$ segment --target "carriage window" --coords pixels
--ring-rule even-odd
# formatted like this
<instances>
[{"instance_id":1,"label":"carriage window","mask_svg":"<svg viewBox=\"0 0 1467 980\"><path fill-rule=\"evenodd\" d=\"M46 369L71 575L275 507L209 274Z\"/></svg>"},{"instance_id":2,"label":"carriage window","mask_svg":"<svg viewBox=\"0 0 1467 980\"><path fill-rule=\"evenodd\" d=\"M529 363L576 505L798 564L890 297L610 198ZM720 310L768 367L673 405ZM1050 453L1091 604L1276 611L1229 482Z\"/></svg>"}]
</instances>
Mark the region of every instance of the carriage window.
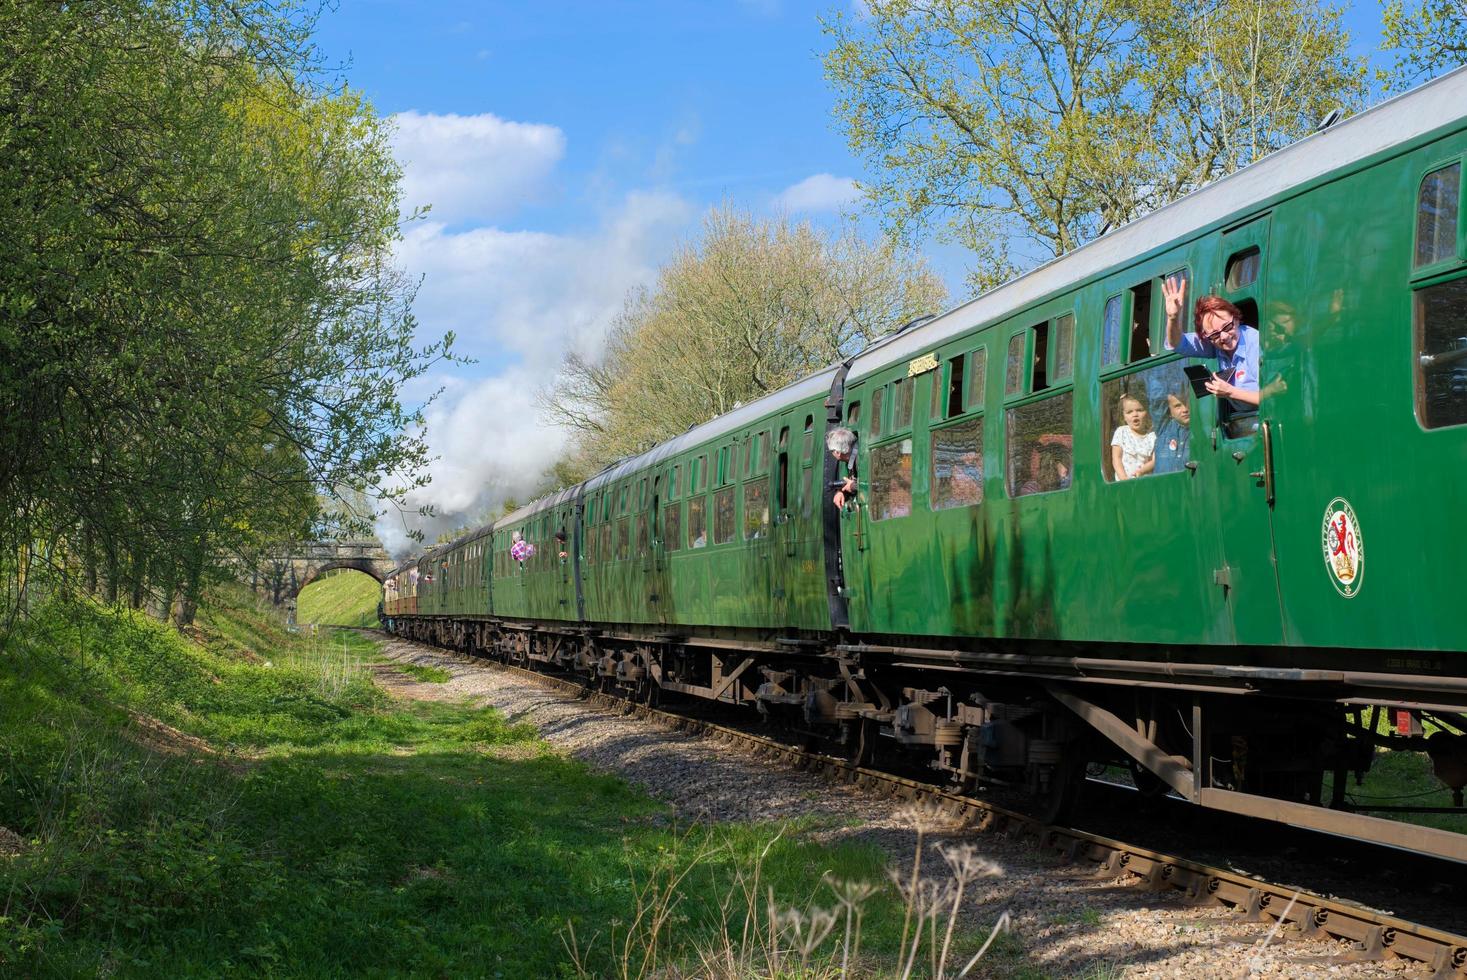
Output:
<instances>
[{"instance_id":1,"label":"carriage window","mask_svg":"<svg viewBox=\"0 0 1467 980\"><path fill-rule=\"evenodd\" d=\"M966 405L966 409L970 411L978 410L983 407L986 395L986 348L980 347L969 356L968 375L969 379Z\"/></svg>"},{"instance_id":2,"label":"carriage window","mask_svg":"<svg viewBox=\"0 0 1467 980\"><path fill-rule=\"evenodd\" d=\"M850 403L847 409L846 422L848 427L855 429L859 424L861 417L861 410L862 406L860 401L855 401Z\"/></svg>"},{"instance_id":3,"label":"carriage window","mask_svg":"<svg viewBox=\"0 0 1467 980\"><path fill-rule=\"evenodd\" d=\"M613 524L609 522L602 525L600 531L600 535L599 554L602 561L612 561L615 557L612 546Z\"/></svg>"},{"instance_id":4,"label":"carriage window","mask_svg":"<svg viewBox=\"0 0 1467 980\"><path fill-rule=\"evenodd\" d=\"M938 366L930 372L931 385L930 390L929 423L936 423L943 419L943 410L946 404L946 387L943 383L944 373L940 361Z\"/></svg>"},{"instance_id":5,"label":"carriage window","mask_svg":"<svg viewBox=\"0 0 1467 980\"><path fill-rule=\"evenodd\" d=\"M646 555L648 551L648 533L647 516L644 514L638 514L636 521L636 555L640 557Z\"/></svg>"},{"instance_id":6,"label":"carriage window","mask_svg":"<svg viewBox=\"0 0 1467 980\"><path fill-rule=\"evenodd\" d=\"M1416 222L1416 245L1414 267L1418 268L1454 257L1456 252L1456 234L1459 215L1461 163L1457 163L1428 174L1422 183L1418 198Z\"/></svg>"},{"instance_id":7,"label":"carriage window","mask_svg":"<svg viewBox=\"0 0 1467 980\"><path fill-rule=\"evenodd\" d=\"M681 503L669 503L664 509L664 532L663 541L667 551L677 551L682 547L681 526Z\"/></svg>"},{"instance_id":8,"label":"carriage window","mask_svg":"<svg viewBox=\"0 0 1467 980\"><path fill-rule=\"evenodd\" d=\"M1006 370L1005 394L1011 395L1021 393L1024 375L1024 357L1026 342L1026 336L1024 331L1020 331L1012 336L1009 343Z\"/></svg>"},{"instance_id":9,"label":"carriage window","mask_svg":"<svg viewBox=\"0 0 1467 980\"><path fill-rule=\"evenodd\" d=\"M755 441L755 457L752 463L753 472L760 473L767 472L769 466L770 436L767 430L757 434Z\"/></svg>"},{"instance_id":10,"label":"carriage window","mask_svg":"<svg viewBox=\"0 0 1467 980\"><path fill-rule=\"evenodd\" d=\"M1031 361L1031 384L1030 391L1035 392L1045 389L1049 386L1047 371L1047 366L1049 331L1049 323L1045 322L1035 325L1032 329L1034 336L1034 343Z\"/></svg>"},{"instance_id":11,"label":"carriage window","mask_svg":"<svg viewBox=\"0 0 1467 980\"><path fill-rule=\"evenodd\" d=\"M961 354L949 359L947 382L945 389L945 417L953 417L963 412L965 356ZM939 388L938 377L934 374L934 389ZM943 417L934 411L934 420Z\"/></svg>"},{"instance_id":12,"label":"carriage window","mask_svg":"<svg viewBox=\"0 0 1467 980\"><path fill-rule=\"evenodd\" d=\"M1130 340L1127 359L1128 363L1133 363L1149 357L1151 353L1150 336L1150 326L1152 303L1153 282L1149 281L1132 288L1132 310Z\"/></svg>"},{"instance_id":13,"label":"carriage window","mask_svg":"<svg viewBox=\"0 0 1467 980\"><path fill-rule=\"evenodd\" d=\"M776 460L776 507L781 514L787 514L790 509L789 496L789 455L788 451L789 429L786 427L781 429L778 446L779 450Z\"/></svg>"},{"instance_id":14,"label":"carriage window","mask_svg":"<svg viewBox=\"0 0 1467 980\"><path fill-rule=\"evenodd\" d=\"M768 490L767 480L757 479L744 486L744 539L756 539L764 536L769 525Z\"/></svg>"},{"instance_id":15,"label":"carriage window","mask_svg":"<svg viewBox=\"0 0 1467 980\"><path fill-rule=\"evenodd\" d=\"M896 432L911 425L913 410L913 383L911 378L903 379L899 378L892 383L893 413L893 422L891 431Z\"/></svg>"},{"instance_id":16,"label":"carriage window","mask_svg":"<svg viewBox=\"0 0 1467 980\"><path fill-rule=\"evenodd\" d=\"M1116 481L1115 463L1119 461L1128 478L1181 472L1190 458L1191 410L1191 388L1180 363L1176 361L1107 381L1102 385L1101 456L1103 473L1107 481Z\"/></svg>"},{"instance_id":17,"label":"carriage window","mask_svg":"<svg viewBox=\"0 0 1467 980\"><path fill-rule=\"evenodd\" d=\"M730 486L716 492L713 499L714 515L713 544L724 544L733 539L735 528L735 511L734 488Z\"/></svg>"},{"instance_id":18,"label":"carriage window","mask_svg":"<svg viewBox=\"0 0 1467 980\"><path fill-rule=\"evenodd\" d=\"M706 453L696 458L694 462L696 482L693 488L694 492L701 492L707 489L708 477L708 457Z\"/></svg>"},{"instance_id":19,"label":"carriage window","mask_svg":"<svg viewBox=\"0 0 1467 980\"><path fill-rule=\"evenodd\" d=\"M681 463L673 466L671 485L671 499L677 499L682 496L683 488L682 480L683 470Z\"/></svg>"},{"instance_id":20,"label":"carriage window","mask_svg":"<svg viewBox=\"0 0 1467 980\"><path fill-rule=\"evenodd\" d=\"M1419 290L1414 297L1414 324L1416 355L1416 404L1417 418L1423 427L1430 429L1467 423L1467 276Z\"/></svg>"},{"instance_id":21,"label":"carriage window","mask_svg":"<svg viewBox=\"0 0 1467 980\"><path fill-rule=\"evenodd\" d=\"M874 440L880 437L882 429L885 388L876 388L872 394L872 407L870 423L870 438Z\"/></svg>"},{"instance_id":22,"label":"carriage window","mask_svg":"<svg viewBox=\"0 0 1467 980\"><path fill-rule=\"evenodd\" d=\"M624 517L617 522L616 555L617 560L624 560L628 558L630 530L630 518Z\"/></svg>"},{"instance_id":23,"label":"carriage window","mask_svg":"<svg viewBox=\"0 0 1467 980\"><path fill-rule=\"evenodd\" d=\"M1006 412L1006 482L1010 496L1015 497L1067 489L1070 485L1072 472L1072 392L1065 393L1011 409Z\"/></svg>"},{"instance_id":24,"label":"carriage window","mask_svg":"<svg viewBox=\"0 0 1467 980\"><path fill-rule=\"evenodd\" d=\"M983 502L983 417L973 419L933 431L931 435L931 503L934 510L976 505Z\"/></svg>"},{"instance_id":25,"label":"carriage window","mask_svg":"<svg viewBox=\"0 0 1467 980\"><path fill-rule=\"evenodd\" d=\"M906 516L911 513L912 495L912 439L903 439L872 450L870 454L870 511L872 519L877 521Z\"/></svg>"},{"instance_id":26,"label":"carriage window","mask_svg":"<svg viewBox=\"0 0 1467 980\"><path fill-rule=\"evenodd\" d=\"M689 548L695 549L705 547L707 543L706 498L701 496L690 499L688 505L688 519L687 538Z\"/></svg>"},{"instance_id":27,"label":"carriage window","mask_svg":"<svg viewBox=\"0 0 1467 980\"><path fill-rule=\"evenodd\" d=\"M744 438L743 449L743 458L744 462L743 477L748 477L754 464L754 454L751 450L751 436L746 434Z\"/></svg>"},{"instance_id":28,"label":"carriage window","mask_svg":"<svg viewBox=\"0 0 1467 980\"><path fill-rule=\"evenodd\" d=\"M802 440L801 459L806 463L810 463L813 459L815 440L813 416L807 415L805 419Z\"/></svg>"},{"instance_id":29,"label":"carriage window","mask_svg":"<svg viewBox=\"0 0 1467 980\"><path fill-rule=\"evenodd\" d=\"M1225 278L1226 290L1233 291L1252 285L1257 281L1261 265L1261 249L1257 246L1253 246L1229 258Z\"/></svg>"},{"instance_id":30,"label":"carriage window","mask_svg":"<svg viewBox=\"0 0 1467 980\"><path fill-rule=\"evenodd\" d=\"M1066 313L1055 320L1055 346L1053 382L1057 383L1070 379L1073 373L1074 327L1075 320L1073 314Z\"/></svg>"},{"instance_id":31,"label":"carriage window","mask_svg":"<svg viewBox=\"0 0 1467 980\"><path fill-rule=\"evenodd\" d=\"M1119 361L1120 341L1121 297L1117 295L1109 298L1106 303L1103 321L1102 354L1102 366L1111 366Z\"/></svg>"}]
</instances>

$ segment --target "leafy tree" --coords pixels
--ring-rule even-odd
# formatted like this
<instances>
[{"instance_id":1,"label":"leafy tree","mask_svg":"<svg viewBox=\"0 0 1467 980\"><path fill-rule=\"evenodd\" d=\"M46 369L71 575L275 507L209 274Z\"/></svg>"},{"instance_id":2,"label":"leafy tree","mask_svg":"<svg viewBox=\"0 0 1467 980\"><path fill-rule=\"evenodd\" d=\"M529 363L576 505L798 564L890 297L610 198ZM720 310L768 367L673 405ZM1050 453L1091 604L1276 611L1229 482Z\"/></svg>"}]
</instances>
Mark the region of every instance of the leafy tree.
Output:
<instances>
[{"instance_id":1,"label":"leafy tree","mask_svg":"<svg viewBox=\"0 0 1467 980\"><path fill-rule=\"evenodd\" d=\"M1416 0L1409 8L1403 0L1392 0L1386 5L1383 15L1383 47L1396 53L1395 63L1382 79L1393 88L1404 89L1426 78L1467 63L1467 0Z\"/></svg>"},{"instance_id":2,"label":"leafy tree","mask_svg":"<svg viewBox=\"0 0 1467 980\"><path fill-rule=\"evenodd\" d=\"M569 483L619 457L636 452L845 357L913 317L938 310L945 301L945 288L919 260L891 245L869 246L849 233L833 237L785 219L762 221L728 207L709 213L699 242L684 247L661 271L653 288L632 293L612 329L602 356L595 360L569 355L557 383L542 396L550 418L579 435L573 455L554 470L557 477Z\"/></svg>"},{"instance_id":3,"label":"leafy tree","mask_svg":"<svg viewBox=\"0 0 1467 980\"><path fill-rule=\"evenodd\" d=\"M184 621L203 581L229 558L274 537L365 527L369 517L319 509L316 494L327 489L394 498L415 484L426 455L419 414L402 408L398 391L448 351L449 341L414 347L410 288L388 263L399 225L398 180L384 125L358 93L326 85L310 47L311 16L287 3L246 0L225 7L144 0L67 4L21 0L0 7L0 413L0 506L7 518L0 561L18 584L18 557L40 552L110 598L170 605L176 593Z\"/></svg>"},{"instance_id":4,"label":"leafy tree","mask_svg":"<svg viewBox=\"0 0 1467 980\"><path fill-rule=\"evenodd\" d=\"M973 252L972 286L986 289L1043 260L1057 256L1305 134L1328 109L1363 97L1363 63L1349 57L1339 11L1304 0L1215 0L1196 9L1150 0L871 0L863 17L833 15L824 25L834 44L825 57L825 72L838 93L837 118L874 177L866 189L870 203L899 238L908 240L932 228Z\"/></svg>"}]
</instances>

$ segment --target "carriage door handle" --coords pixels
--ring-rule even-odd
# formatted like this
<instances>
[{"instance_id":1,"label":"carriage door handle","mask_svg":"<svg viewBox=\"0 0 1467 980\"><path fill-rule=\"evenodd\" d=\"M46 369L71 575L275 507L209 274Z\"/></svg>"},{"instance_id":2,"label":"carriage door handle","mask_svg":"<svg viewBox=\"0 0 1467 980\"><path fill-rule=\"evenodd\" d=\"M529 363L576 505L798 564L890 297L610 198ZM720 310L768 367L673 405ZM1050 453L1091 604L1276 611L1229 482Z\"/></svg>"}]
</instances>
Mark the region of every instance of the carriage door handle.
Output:
<instances>
[{"instance_id":1,"label":"carriage door handle","mask_svg":"<svg viewBox=\"0 0 1467 980\"><path fill-rule=\"evenodd\" d=\"M1264 466L1263 470L1250 473L1250 477L1263 482L1266 503L1271 509L1275 502L1275 491L1274 468L1271 422L1263 421L1261 427L1264 456Z\"/></svg>"}]
</instances>

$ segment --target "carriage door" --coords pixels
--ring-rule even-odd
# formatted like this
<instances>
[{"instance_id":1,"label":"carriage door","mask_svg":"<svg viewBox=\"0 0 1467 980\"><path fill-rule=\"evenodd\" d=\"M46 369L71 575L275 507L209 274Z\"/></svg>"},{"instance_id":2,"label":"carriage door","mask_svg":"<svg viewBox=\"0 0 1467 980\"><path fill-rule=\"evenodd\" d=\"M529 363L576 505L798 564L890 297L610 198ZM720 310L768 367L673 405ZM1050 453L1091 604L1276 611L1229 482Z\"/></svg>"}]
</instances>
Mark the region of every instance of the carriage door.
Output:
<instances>
[{"instance_id":1,"label":"carriage door","mask_svg":"<svg viewBox=\"0 0 1467 980\"><path fill-rule=\"evenodd\" d=\"M777 423L771 464L772 496L770 506L772 518L770 571L773 623L783 626L792 625L794 620L791 591L798 576L798 531L801 524L795 519L796 503L796 482L799 465L795 455L794 412L782 417Z\"/></svg>"},{"instance_id":2,"label":"carriage door","mask_svg":"<svg viewBox=\"0 0 1467 980\"><path fill-rule=\"evenodd\" d=\"M650 504L650 541L643 565L648 591L648 611L658 624L669 622L669 599L668 562L662 510L666 489L664 478L660 473L653 479Z\"/></svg>"},{"instance_id":3,"label":"carriage door","mask_svg":"<svg viewBox=\"0 0 1467 980\"><path fill-rule=\"evenodd\" d=\"M555 617L562 620L576 619L576 609L573 558L571 539L573 506L567 505L557 510L554 517L555 525L546 543L553 551L549 559L555 563L557 606ZM563 551L567 557L559 557Z\"/></svg>"},{"instance_id":4,"label":"carriage door","mask_svg":"<svg viewBox=\"0 0 1467 980\"><path fill-rule=\"evenodd\" d=\"M1272 523L1275 482L1273 470L1276 423L1269 417L1267 400L1256 410L1241 411L1214 397L1204 410L1211 412L1214 453L1212 465L1216 489L1216 510L1223 565L1213 571L1213 580L1227 604L1238 643L1264 645L1285 642ZM1245 324L1259 328L1264 307L1266 272L1269 267L1269 215L1264 215L1223 233L1219 276L1210 289L1240 307ZM1260 361L1260 375L1269 377L1267 362Z\"/></svg>"}]
</instances>

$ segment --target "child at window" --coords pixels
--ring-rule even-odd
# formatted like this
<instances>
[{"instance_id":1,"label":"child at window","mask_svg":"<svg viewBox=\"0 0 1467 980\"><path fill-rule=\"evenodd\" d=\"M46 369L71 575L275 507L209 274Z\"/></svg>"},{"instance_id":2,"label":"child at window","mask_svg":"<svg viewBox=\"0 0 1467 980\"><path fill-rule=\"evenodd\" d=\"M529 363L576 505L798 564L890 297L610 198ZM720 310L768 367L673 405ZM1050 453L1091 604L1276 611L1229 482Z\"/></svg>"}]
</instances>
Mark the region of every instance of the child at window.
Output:
<instances>
[{"instance_id":1,"label":"child at window","mask_svg":"<svg viewBox=\"0 0 1467 980\"><path fill-rule=\"evenodd\" d=\"M1154 453L1156 434L1152 429L1150 416L1144 403L1134 395L1123 394L1119 403L1123 424L1115 429L1111 442L1111 457L1116 480L1132 479L1152 472L1155 465Z\"/></svg>"},{"instance_id":2,"label":"child at window","mask_svg":"<svg viewBox=\"0 0 1467 980\"><path fill-rule=\"evenodd\" d=\"M1184 468L1189 457L1190 423L1190 406L1185 392L1168 391L1166 395L1168 407L1168 417L1164 419L1156 435L1155 465L1154 474L1178 472Z\"/></svg>"}]
</instances>

